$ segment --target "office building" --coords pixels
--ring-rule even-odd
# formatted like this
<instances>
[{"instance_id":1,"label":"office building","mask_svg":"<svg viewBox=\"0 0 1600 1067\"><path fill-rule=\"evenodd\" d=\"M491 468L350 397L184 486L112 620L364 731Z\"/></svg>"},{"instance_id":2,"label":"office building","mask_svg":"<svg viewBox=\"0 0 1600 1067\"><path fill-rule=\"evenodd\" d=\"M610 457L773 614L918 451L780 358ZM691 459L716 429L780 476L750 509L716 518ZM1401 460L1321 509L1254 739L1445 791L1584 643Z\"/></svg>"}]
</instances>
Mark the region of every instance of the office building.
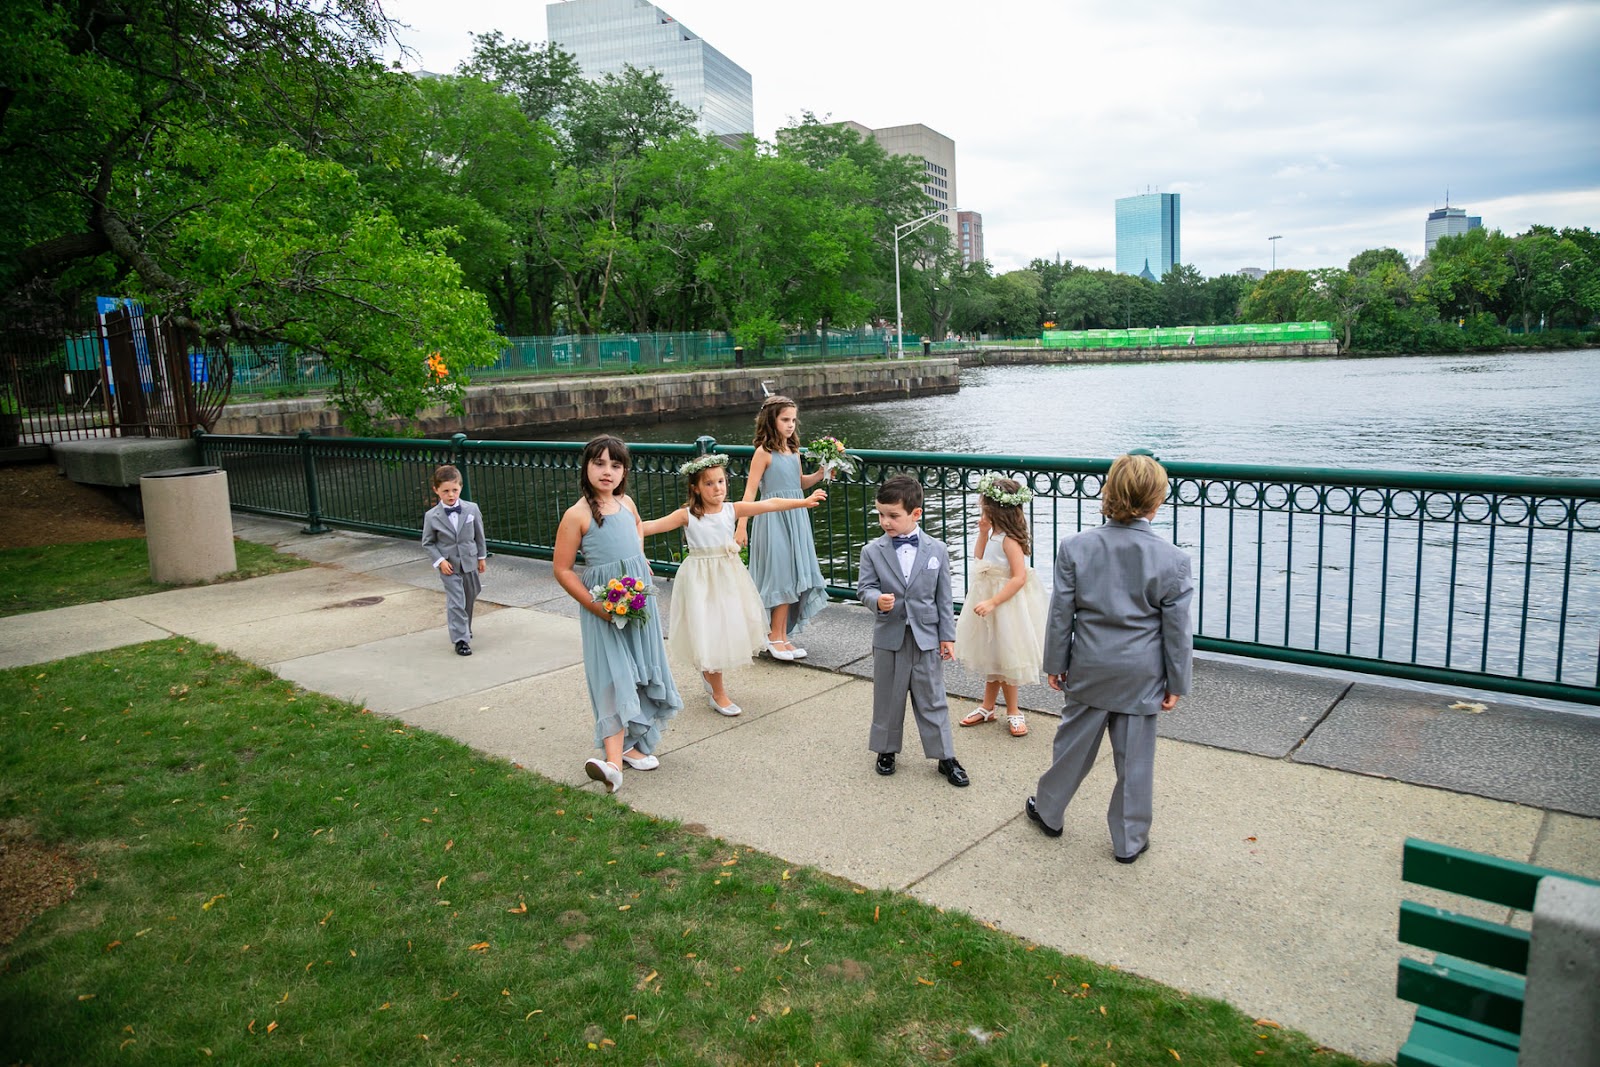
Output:
<instances>
[{"instance_id":1,"label":"office building","mask_svg":"<svg viewBox=\"0 0 1600 1067\"><path fill-rule=\"evenodd\" d=\"M929 201L929 211L939 211L938 223L955 235L954 219L957 202L955 145L953 140L922 124L915 124L875 129L850 121L841 124L854 130L864 138L873 138L890 155L914 157L921 160L923 167L922 188Z\"/></svg>"},{"instance_id":2,"label":"office building","mask_svg":"<svg viewBox=\"0 0 1600 1067\"><path fill-rule=\"evenodd\" d=\"M1481 217L1467 215L1464 209L1447 205L1443 208L1434 210L1428 214L1425 229L1425 254L1431 254L1438 240L1445 236L1458 236L1481 227Z\"/></svg>"},{"instance_id":3,"label":"office building","mask_svg":"<svg viewBox=\"0 0 1600 1067\"><path fill-rule=\"evenodd\" d=\"M1181 263L1180 238L1180 193L1151 193L1116 199L1115 204L1116 234L1116 272L1144 276L1159 281L1173 266Z\"/></svg>"},{"instance_id":4,"label":"office building","mask_svg":"<svg viewBox=\"0 0 1600 1067\"><path fill-rule=\"evenodd\" d=\"M607 74L621 75L625 66L658 71L678 102L696 114L697 128L703 133L733 137L754 132L752 76L659 7L644 0L565 0L546 6L548 41L575 56L585 79L598 80Z\"/></svg>"},{"instance_id":5,"label":"office building","mask_svg":"<svg viewBox=\"0 0 1600 1067\"><path fill-rule=\"evenodd\" d=\"M967 266L985 260L982 216L977 211L957 211L957 243L960 251L962 265Z\"/></svg>"}]
</instances>

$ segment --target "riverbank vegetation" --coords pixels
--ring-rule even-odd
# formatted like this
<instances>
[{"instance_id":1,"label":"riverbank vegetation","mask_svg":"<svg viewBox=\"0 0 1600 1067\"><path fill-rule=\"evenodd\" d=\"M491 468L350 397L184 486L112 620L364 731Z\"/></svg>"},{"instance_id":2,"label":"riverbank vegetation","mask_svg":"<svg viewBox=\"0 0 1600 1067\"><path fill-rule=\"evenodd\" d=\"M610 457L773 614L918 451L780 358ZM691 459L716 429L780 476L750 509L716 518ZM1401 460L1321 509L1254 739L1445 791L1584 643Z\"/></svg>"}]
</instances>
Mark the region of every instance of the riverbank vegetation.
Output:
<instances>
[{"instance_id":1,"label":"riverbank vegetation","mask_svg":"<svg viewBox=\"0 0 1600 1067\"><path fill-rule=\"evenodd\" d=\"M448 76L414 76L384 65L399 26L372 0L239 0L222 8L202 0L114 0L77 7L26 0L0 28L0 53L12 85L0 109L0 299L0 327L44 333L53 313L82 313L100 293L135 297L217 346L289 346L326 366L348 424L358 432L440 400L457 404L472 370L495 360L504 336L720 330L754 350L786 336L895 320L895 229L927 212L923 169L846 127L804 114L771 142L703 137L658 75L632 70L591 83L562 50L482 33L470 58ZM1418 267L1390 248L1366 252L1344 267L1207 278L1181 264L1157 282L1046 260L996 275L985 263L962 266L946 227L932 224L902 237L900 270L906 327L925 336L1036 336L1045 322L1075 328L1330 319L1347 348L1413 351L1508 344L1507 330L1590 328L1600 307L1600 249L1591 230L1479 231L1445 241Z\"/></svg>"},{"instance_id":2,"label":"riverbank vegetation","mask_svg":"<svg viewBox=\"0 0 1600 1067\"><path fill-rule=\"evenodd\" d=\"M174 639L0 672L0 845L37 862L0 903L0 1057L7 1063L712 1063L1043 1064L1091 1062L1355 1065L1359 1062L1222 1003L1024 942L966 916L840 880L637 812L599 793L558 784L444 738L307 690L207 645Z\"/></svg>"}]
</instances>

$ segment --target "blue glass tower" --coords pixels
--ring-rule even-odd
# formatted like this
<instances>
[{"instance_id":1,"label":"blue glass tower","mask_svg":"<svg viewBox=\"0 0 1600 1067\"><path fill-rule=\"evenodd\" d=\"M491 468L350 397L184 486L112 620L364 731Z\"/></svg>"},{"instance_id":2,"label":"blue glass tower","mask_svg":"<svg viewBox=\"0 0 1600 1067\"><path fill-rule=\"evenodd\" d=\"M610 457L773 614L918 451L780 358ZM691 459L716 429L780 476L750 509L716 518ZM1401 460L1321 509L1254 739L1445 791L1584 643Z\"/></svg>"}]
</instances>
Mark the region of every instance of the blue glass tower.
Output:
<instances>
[{"instance_id":1,"label":"blue glass tower","mask_svg":"<svg viewBox=\"0 0 1600 1067\"><path fill-rule=\"evenodd\" d=\"M1159 281L1174 265L1182 262L1180 248L1180 193L1153 193L1121 198L1116 201L1116 272L1137 275L1147 273Z\"/></svg>"}]
</instances>

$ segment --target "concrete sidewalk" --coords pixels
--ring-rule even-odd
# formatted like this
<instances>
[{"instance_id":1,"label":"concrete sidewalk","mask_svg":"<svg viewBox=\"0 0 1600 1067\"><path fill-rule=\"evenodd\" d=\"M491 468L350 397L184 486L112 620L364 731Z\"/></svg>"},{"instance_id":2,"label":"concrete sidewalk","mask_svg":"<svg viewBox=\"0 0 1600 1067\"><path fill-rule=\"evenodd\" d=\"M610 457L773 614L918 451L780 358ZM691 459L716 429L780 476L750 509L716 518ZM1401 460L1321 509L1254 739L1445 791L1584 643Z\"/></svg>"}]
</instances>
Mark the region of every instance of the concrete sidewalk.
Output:
<instances>
[{"instance_id":1,"label":"concrete sidewalk","mask_svg":"<svg viewBox=\"0 0 1600 1067\"><path fill-rule=\"evenodd\" d=\"M999 724L956 731L957 753L973 778L971 789L953 790L912 747L894 778L876 776L866 744L870 699L870 619L855 605L834 605L807 632L804 665L761 660L729 681L746 714L729 720L708 708L696 677L679 677L687 708L666 730L660 771L629 774L617 799L643 812L702 825L711 833L873 887L895 888L942 907L960 908L1017 935L1234 1004L1245 1012L1303 1030L1326 1045L1370 1058L1391 1059L1409 1026L1410 1010L1394 998L1397 908L1402 897L1446 905L1445 897L1403 889L1399 877L1402 839L1410 835L1600 878L1600 715L1492 701L1480 712L1449 709L1463 694L1389 687L1364 677L1267 669L1213 658L1197 663L1194 692L1162 722L1151 852L1132 867L1112 863L1103 812L1113 771L1105 753L1068 814L1063 839L1047 840L1020 813L1048 759L1055 718L1035 712L1031 736L1013 740ZM308 538L296 524L235 515L237 536L277 546L325 565L270 577L0 619L0 666L8 667L180 634L228 649L306 687L352 700L574 786L598 789L581 770L593 737L575 613L546 563L497 555L490 561L471 659L456 658L444 635L439 582L415 544L348 532ZM953 715L969 711L982 683L950 667ZM1024 691L1024 705L1049 710L1059 701L1041 685Z\"/></svg>"}]
</instances>

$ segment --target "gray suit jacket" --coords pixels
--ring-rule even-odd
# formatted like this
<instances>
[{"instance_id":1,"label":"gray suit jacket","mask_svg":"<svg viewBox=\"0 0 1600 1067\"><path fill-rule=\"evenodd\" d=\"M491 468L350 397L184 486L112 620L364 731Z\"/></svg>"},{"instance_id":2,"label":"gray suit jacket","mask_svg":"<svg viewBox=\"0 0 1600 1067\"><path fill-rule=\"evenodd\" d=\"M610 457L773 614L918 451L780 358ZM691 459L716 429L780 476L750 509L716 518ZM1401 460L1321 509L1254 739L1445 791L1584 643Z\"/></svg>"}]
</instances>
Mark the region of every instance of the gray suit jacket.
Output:
<instances>
[{"instance_id":1,"label":"gray suit jacket","mask_svg":"<svg viewBox=\"0 0 1600 1067\"><path fill-rule=\"evenodd\" d=\"M1067 674L1065 690L1070 698L1099 709L1134 714L1155 714L1165 693L1186 694L1190 687L1192 652L1190 606L1194 592L1189 554L1155 533L1145 519L1125 523L1110 521L1097 528L1063 538L1058 549L1045 637L1043 670L1050 675Z\"/></svg>"},{"instance_id":2,"label":"gray suit jacket","mask_svg":"<svg viewBox=\"0 0 1600 1067\"><path fill-rule=\"evenodd\" d=\"M481 512L476 504L462 499L459 532L452 524L442 505L436 505L427 512L423 520L421 542L436 567L440 560L449 560L455 573L476 572L478 560L486 558L486 539Z\"/></svg>"},{"instance_id":3,"label":"gray suit jacket","mask_svg":"<svg viewBox=\"0 0 1600 1067\"><path fill-rule=\"evenodd\" d=\"M865 545L860 558L858 594L862 602L876 613L872 645L876 648L899 649L903 641L905 629L909 624L918 648L924 651L935 650L942 641L955 641L955 628L948 551L942 543L921 531L909 582L903 578L895 549L889 536L884 534ZM877 612L877 599L881 593L895 594L895 606L888 612Z\"/></svg>"}]
</instances>

